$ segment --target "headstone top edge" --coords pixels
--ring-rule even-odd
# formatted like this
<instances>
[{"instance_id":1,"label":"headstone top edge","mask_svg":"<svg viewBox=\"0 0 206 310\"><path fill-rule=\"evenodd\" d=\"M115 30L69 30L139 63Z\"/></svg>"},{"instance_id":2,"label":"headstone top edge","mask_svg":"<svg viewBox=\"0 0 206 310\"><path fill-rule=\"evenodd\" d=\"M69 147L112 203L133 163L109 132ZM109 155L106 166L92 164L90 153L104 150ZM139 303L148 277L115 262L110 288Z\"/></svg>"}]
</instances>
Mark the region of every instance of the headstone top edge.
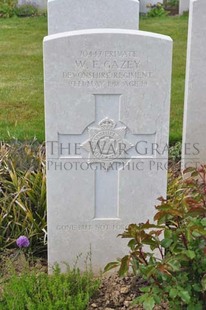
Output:
<instances>
[{"instance_id":1,"label":"headstone top edge","mask_svg":"<svg viewBox=\"0 0 206 310\"><path fill-rule=\"evenodd\" d=\"M53 0L48 2L48 30L49 34L61 33L62 32L73 31L93 28L94 29L112 28L125 29L133 29L135 30L139 28L139 0L75 0Z\"/></svg>"},{"instance_id":2,"label":"headstone top edge","mask_svg":"<svg viewBox=\"0 0 206 310\"><path fill-rule=\"evenodd\" d=\"M151 32L142 31L138 30L126 29L121 29L103 28L99 28L97 29L91 29L79 30L64 32L59 33L55 34L47 35L49 36L44 37L44 42L52 40L70 36L70 37L80 35L86 35L91 34L89 35L96 34L125 34L138 35L140 36L153 38L170 41L171 42L173 42L173 39L169 36Z\"/></svg>"},{"instance_id":3,"label":"headstone top edge","mask_svg":"<svg viewBox=\"0 0 206 310\"><path fill-rule=\"evenodd\" d=\"M131 2L139 3L139 0L126 0L124 1ZM57 1L61 1L59 0L48 0L48 4L49 3ZM74 1L76 2L78 0ZM112 0L110 0L110 1L111 1Z\"/></svg>"}]
</instances>

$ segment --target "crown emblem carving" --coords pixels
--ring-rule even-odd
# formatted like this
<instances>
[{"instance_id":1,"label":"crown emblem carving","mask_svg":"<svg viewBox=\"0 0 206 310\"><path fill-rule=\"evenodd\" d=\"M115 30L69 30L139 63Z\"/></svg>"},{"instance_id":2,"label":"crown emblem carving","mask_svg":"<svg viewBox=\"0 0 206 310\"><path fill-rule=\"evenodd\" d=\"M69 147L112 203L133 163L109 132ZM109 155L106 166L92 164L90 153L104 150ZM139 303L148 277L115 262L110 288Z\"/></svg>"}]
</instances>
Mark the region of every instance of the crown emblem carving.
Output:
<instances>
[{"instance_id":1,"label":"crown emblem carving","mask_svg":"<svg viewBox=\"0 0 206 310\"><path fill-rule=\"evenodd\" d=\"M121 162L126 160L126 151L133 147L133 146L125 137L127 129L126 127L118 127L114 120L107 117L99 121L98 125L94 126L88 127L89 139L82 144L81 147L86 150L89 154L88 163L92 164L93 163L103 163L108 171L114 162Z\"/></svg>"},{"instance_id":2,"label":"crown emblem carving","mask_svg":"<svg viewBox=\"0 0 206 310\"><path fill-rule=\"evenodd\" d=\"M100 127L104 129L114 129L116 125L114 121L112 119L106 118L102 120L99 124Z\"/></svg>"}]
</instances>

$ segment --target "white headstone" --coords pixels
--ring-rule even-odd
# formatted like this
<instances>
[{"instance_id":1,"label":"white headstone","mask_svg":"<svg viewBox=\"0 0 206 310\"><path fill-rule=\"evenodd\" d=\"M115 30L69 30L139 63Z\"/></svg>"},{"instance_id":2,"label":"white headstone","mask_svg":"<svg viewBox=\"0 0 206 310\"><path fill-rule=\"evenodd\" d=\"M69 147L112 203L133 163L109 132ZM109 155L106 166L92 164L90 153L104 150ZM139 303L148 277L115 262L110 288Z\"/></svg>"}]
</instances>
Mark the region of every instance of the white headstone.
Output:
<instances>
[{"instance_id":1,"label":"white headstone","mask_svg":"<svg viewBox=\"0 0 206 310\"><path fill-rule=\"evenodd\" d=\"M181 15L185 12L189 10L190 0L179 0L179 14Z\"/></svg>"},{"instance_id":2,"label":"white headstone","mask_svg":"<svg viewBox=\"0 0 206 310\"><path fill-rule=\"evenodd\" d=\"M140 13L144 13L144 14L148 12L148 11L151 9L147 6L151 4L152 5L156 5L158 3L163 3L163 0L140 0Z\"/></svg>"},{"instance_id":3,"label":"white headstone","mask_svg":"<svg viewBox=\"0 0 206 310\"><path fill-rule=\"evenodd\" d=\"M127 253L127 241L116 237L128 224L142 222L153 217L156 200L159 196L166 196L167 178L167 149L169 124L172 47L172 40L167 36L132 30L102 29L76 31L52 35L45 38L44 43L45 96L46 112L48 224L48 249L49 265L66 262L72 265L80 253L84 256L91 251L93 268L96 273L109 262ZM84 259L79 261L80 267L84 269Z\"/></svg>"},{"instance_id":4,"label":"white headstone","mask_svg":"<svg viewBox=\"0 0 206 310\"><path fill-rule=\"evenodd\" d=\"M187 64L186 71L185 105L184 110L183 146L183 152L182 150L183 157L182 166L183 170L187 166L197 166L200 164L206 163L206 141L205 137L206 129L206 80L205 76L206 68L206 0L191 0L189 23L188 44Z\"/></svg>"},{"instance_id":5,"label":"white headstone","mask_svg":"<svg viewBox=\"0 0 206 310\"><path fill-rule=\"evenodd\" d=\"M47 7L47 0L18 0L18 5L22 5L29 4L36 6L41 9L46 9Z\"/></svg>"},{"instance_id":6,"label":"white headstone","mask_svg":"<svg viewBox=\"0 0 206 310\"><path fill-rule=\"evenodd\" d=\"M137 0L66 0L48 0L48 35L69 31L88 29L107 28L122 29L132 29L136 30L139 29L139 1Z\"/></svg>"}]
</instances>

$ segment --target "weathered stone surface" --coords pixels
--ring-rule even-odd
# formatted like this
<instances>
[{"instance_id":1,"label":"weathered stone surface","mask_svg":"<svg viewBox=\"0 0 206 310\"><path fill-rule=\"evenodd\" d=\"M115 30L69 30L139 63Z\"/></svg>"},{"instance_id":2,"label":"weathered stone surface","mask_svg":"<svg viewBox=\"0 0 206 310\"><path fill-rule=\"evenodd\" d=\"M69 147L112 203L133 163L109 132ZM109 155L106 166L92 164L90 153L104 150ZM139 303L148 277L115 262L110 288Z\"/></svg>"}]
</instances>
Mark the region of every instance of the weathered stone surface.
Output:
<instances>
[{"instance_id":1,"label":"weathered stone surface","mask_svg":"<svg viewBox=\"0 0 206 310\"><path fill-rule=\"evenodd\" d=\"M181 15L185 12L189 10L190 0L179 0L179 14Z\"/></svg>"},{"instance_id":2,"label":"weathered stone surface","mask_svg":"<svg viewBox=\"0 0 206 310\"><path fill-rule=\"evenodd\" d=\"M77 31L52 35L45 38L44 45L45 93L46 117L47 164L48 229L49 264L65 262L72 264L80 253L84 255L91 250L93 270L97 272L109 262L125 255L127 241L116 237L128 224L142 222L153 217L157 197L166 195L167 175L167 148L169 125L172 45L172 40L165 36L133 30L100 29ZM79 258L80 268L84 269L84 259Z\"/></svg>"},{"instance_id":3,"label":"weathered stone surface","mask_svg":"<svg viewBox=\"0 0 206 310\"><path fill-rule=\"evenodd\" d=\"M205 137L206 127L206 81L205 77L206 67L206 0L191 0L189 23L188 44L188 48L186 72L185 104L184 113L183 142L183 148L182 152L183 156L182 165L183 170L187 166L197 166L203 163L206 163L206 141Z\"/></svg>"},{"instance_id":4,"label":"weathered stone surface","mask_svg":"<svg viewBox=\"0 0 206 310\"><path fill-rule=\"evenodd\" d=\"M124 29L132 29L137 30L139 27L139 0L103 0L99 1L95 0L49 0L48 3L48 34L54 34L69 31L87 29L105 28Z\"/></svg>"}]
</instances>

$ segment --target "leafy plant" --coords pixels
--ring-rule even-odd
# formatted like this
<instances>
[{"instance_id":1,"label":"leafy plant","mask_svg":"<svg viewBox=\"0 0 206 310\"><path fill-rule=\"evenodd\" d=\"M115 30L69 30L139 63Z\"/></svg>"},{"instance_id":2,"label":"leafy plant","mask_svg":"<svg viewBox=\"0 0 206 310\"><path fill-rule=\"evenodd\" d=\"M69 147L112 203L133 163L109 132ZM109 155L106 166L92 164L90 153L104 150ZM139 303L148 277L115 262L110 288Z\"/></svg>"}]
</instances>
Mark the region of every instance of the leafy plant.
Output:
<instances>
[{"instance_id":1,"label":"leafy plant","mask_svg":"<svg viewBox=\"0 0 206 310\"><path fill-rule=\"evenodd\" d=\"M150 4L147 5L148 9L149 7L150 9L147 14L148 17L156 17L167 16L169 14L164 8L163 4L159 2L158 3L154 5Z\"/></svg>"},{"instance_id":2,"label":"leafy plant","mask_svg":"<svg viewBox=\"0 0 206 310\"><path fill-rule=\"evenodd\" d=\"M166 3L167 6L174 7L178 7L179 5L179 0L168 0Z\"/></svg>"},{"instance_id":3,"label":"leafy plant","mask_svg":"<svg viewBox=\"0 0 206 310\"><path fill-rule=\"evenodd\" d=\"M36 310L57 309L82 310L86 309L90 298L98 287L99 285L99 281L94 279L91 272L80 273L79 269L71 269L68 267L66 274L61 274L60 269L57 265L52 275L47 275L46 273L30 271L25 272L19 275L15 273L3 286L3 292L0 296L0 309L5 310L17 309L22 310Z\"/></svg>"},{"instance_id":4,"label":"leafy plant","mask_svg":"<svg viewBox=\"0 0 206 310\"><path fill-rule=\"evenodd\" d=\"M1 250L14 247L17 238L21 235L28 236L31 244L31 252L36 255L46 255L46 231L47 227L46 220L46 185L45 162L45 155L44 146L34 144L34 142L30 144L21 144L16 142L10 145L6 144L2 144L0 148L0 218L0 246Z\"/></svg>"},{"instance_id":5,"label":"leafy plant","mask_svg":"<svg viewBox=\"0 0 206 310\"><path fill-rule=\"evenodd\" d=\"M0 0L0 17L7 18L15 16L21 17L25 17L41 15L45 15L45 11L40 12L37 6L31 4L31 3L20 5L18 5L18 1L16 0Z\"/></svg>"},{"instance_id":6,"label":"leafy plant","mask_svg":"<svg viewBox=\"0 0 206 310\"><path fill-rule=\"evenodd\" d=\"M169 158L176 162L181 160L182 144L181 142L178 142L176 143L172 146L169 148Z\"/></svg>"},{"instance_id":7,"label":"leafy plant","mask_svg":"<svg viewBox=\"0 0 206 310\"><path fill-rule=\"evenodd\" d=\"M133 302L143 305L144 309L151 309L156 305L166 301L169 305L169 309L178 310L176 309L200 310L206 309L206 166L202 166L197 170L193 168L189 168L185 170L183 179L181 178L170 180L170 186L167 200L160 198L161 204L156 207L157 212L154 218L155 224L148 222L141 224L131 224L120 237L130 239L128 245L130 249L129 254L124 257L119 261L110 263L105 267L105 271L115 267L119 266L119 275L122 276L132 267L134 273L139 273L142 277L148 281L148 286L141 289L142 295Z\"/></svg>"},{"instance_id":8,"label":"leafy plant","mask_svg":"<svg viewBox=\"0 0 206 310\"><path fill-rule=\"evenodd\" d=\"M38 14L38 8L35 6L31 4L23 4L25 5L18 6L15 8L15 12L16 16L21 17L37 16Z\"/></svg>"},{"instance_id":9,"label":"leafy plant","mask_svg":"<svg viewBox=\"0 0 206 310\"><path fill-rule=\"evenodd\" d=\"M0 17L6 18L11 17L15 15L15 9L17 2L16 0L0 0Z\"/></svg>"}]
</instances>

